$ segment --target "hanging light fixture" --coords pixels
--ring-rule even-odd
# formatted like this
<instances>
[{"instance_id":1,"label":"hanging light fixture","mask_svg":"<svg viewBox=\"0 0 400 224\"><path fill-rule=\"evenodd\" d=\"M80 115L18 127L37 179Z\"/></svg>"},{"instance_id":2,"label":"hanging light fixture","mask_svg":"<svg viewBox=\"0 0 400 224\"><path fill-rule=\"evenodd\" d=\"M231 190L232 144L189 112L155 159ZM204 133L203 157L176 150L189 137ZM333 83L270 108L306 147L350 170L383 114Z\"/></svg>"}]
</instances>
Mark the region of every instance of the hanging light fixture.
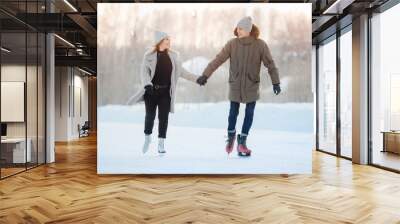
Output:
<instances>
[{"instance_id":1,"label":"hanging light fixture","mask_svg":"<svg viewBox=\"0 0 400 224\"><path fill-rule=\"evenodd\" d=\"M64 0L64 3L68 5L74 12L78 12L78 11L68 0Z\"/></svg>"},{"instance_id":2,"label":"hanging light fixture","mask_svg":"<svg viewBox=\"0 0 400 224\"><path fill-rule=\"evenodd\" d=\"M12 51L4 47L1 47L1 51L3 51L7 53L10 53Z\"/></svg>"}]
</instances>

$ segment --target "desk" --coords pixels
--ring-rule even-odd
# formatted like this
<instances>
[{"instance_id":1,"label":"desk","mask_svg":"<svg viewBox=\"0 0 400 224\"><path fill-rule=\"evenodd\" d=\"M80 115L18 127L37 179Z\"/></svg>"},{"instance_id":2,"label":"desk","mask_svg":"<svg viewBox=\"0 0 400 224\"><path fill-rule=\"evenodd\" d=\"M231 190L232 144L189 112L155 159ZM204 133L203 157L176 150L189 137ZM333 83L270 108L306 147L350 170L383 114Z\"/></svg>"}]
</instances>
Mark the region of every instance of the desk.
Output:
<instances>
[{"instance_id":1,"label":"desk","mask_svg":"<svg viewBox=\"0 0 400 224\"><path fill-rule=\"evenodd\" d=\"M384 131L380 133L383 133L383 148L382 152L390 152L398 154L400 154L400 131Z\"/></svg>"},{"instance_id":2,"label":"desk","mask_svg":"<svg viewBox=\"0 0 400 224\"><path fill-rule=\"evenodd\" d=\"M2 157L6 159L7 162L14 163L20 163L31 162L31 143L32 143L30 138L27 138L27 142L26 153L25 155L25 138L4 138L6 139L1 139L2 150L1 155L2 153ZM10 156L7 155L12 154L12 157ZM3 156L9 157L10 158L6 158ZM27 159L26 161L24 160Z\"/></svg>"}]
</instances>

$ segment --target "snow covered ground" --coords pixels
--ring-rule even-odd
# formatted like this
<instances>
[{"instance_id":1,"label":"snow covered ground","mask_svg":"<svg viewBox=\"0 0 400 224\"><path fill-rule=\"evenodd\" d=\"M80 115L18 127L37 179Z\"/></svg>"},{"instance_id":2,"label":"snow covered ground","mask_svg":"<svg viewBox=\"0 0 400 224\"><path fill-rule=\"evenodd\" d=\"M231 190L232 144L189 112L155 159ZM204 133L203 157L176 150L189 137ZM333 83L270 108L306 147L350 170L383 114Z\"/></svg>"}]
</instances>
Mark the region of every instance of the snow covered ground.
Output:
<instances>
[{"instance_id":1,"label":"snow covered ground","mask_svg":"<svg viewBox=\"0 0 400 224\"><path fill-rule=\"evenodd\" d=\"M252 129L248 138L248 145L253 151L252 156L248 158L238 157L235 152L228 157L224 150L229 102L219 103L187 104L176 104L175 113L170 115L166 146L167 154L158 156L157 149L157 130L158 124L156 120L153 132L153 142L148 153L142 155L144 112L144 104L129 106L103 106L98 109L98 174L148 174L152 173L165 174L258 174L281 173L311 173L311 152L313 144L313 104L273 104L257 103L253 125ZM237 131L241 128L244 112L244 105L242 105L237 125Z\"/></svg>"}]
</instances>

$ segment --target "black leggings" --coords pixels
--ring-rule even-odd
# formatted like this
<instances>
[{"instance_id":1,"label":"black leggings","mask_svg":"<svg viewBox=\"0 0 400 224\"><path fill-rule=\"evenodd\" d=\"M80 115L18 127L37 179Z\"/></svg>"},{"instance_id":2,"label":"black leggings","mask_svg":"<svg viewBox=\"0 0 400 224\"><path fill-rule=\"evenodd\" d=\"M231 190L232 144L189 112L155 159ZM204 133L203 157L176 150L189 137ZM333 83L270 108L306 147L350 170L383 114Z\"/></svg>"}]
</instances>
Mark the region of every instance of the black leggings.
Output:
<instances>
[{"instance_id":1,"label":"black leggings","mask_svg":"<svg viewBox=\"0 0 400 224\"><path fill-rule=\"evenodd\" d=\"M145 94L144 97L146 114L145 117L145 122L144 133L150 135L148 134L152 134L152 129L153 129L157 106L158 108L158 118L159 122L158 131L158 138L166 138L166 134L168 125L168 118L170 110L171 99L169 91L170 88L162 88L160 89L154 89L154 94L150 95Z\"/></svg>"}]
</instances>

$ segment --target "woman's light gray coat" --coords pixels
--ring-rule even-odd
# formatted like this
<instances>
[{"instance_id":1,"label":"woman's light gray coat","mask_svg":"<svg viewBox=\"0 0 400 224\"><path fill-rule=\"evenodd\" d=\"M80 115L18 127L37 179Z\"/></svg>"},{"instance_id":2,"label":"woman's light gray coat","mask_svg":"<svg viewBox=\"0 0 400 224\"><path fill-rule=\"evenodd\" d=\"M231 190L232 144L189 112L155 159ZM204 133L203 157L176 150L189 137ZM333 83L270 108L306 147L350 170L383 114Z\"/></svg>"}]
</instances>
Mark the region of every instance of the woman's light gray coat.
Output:
<instances>
[{"instance_id":1,"label":"woman's light gray coat","mask_svg":"<svg viewBox=\"0 0 400 224\"><path fill-rule=\"evenodd\" d=\"M140 71L141 81L141 89L128 100L127 104L132 104L144 101L144 95L145 91L144 87L147 85L152 85L151 81L155 75L155 71L157 62L157 52L152 50L146 52L144 56ZM183 68L180 60L179 53L172 50L168 50L168 54L171 60L172 65L171 82L170 94L171 98L171 103L170 112L173 113L174 109L175 95L177 82L180 77L184 78L190 81L196 82L197 76L189 72Z\"/></svg>"}]
</instances>

